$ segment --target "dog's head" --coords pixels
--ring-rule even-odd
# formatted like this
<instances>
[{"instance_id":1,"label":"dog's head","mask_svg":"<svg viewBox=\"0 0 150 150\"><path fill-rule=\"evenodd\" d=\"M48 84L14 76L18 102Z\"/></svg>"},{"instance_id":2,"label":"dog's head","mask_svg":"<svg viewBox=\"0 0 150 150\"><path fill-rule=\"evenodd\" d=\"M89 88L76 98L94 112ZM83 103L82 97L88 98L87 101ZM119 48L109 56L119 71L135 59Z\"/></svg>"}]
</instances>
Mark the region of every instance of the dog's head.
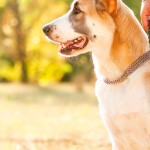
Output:
<instances>
[{"instance_id":1,"label":"dog's head","mask_svg":"<svg viewBox=\"0 0 150 150\"><path fill-rule=\"evenodd\" d=\"M113 36L115 29L115 24L113 20L113 16L115 16L117 11L117 0L74 0L71 7L70 11L65 15L44 26L43 30L47 37L52 41L60 44L60 48L59 50L60 54L67 56L74 56L83 53L91 51L94 51L93 46L94 48L96 44L99 48L103 48L104 43L108 44L112 42Z\"/></svg>"}]
</instances>

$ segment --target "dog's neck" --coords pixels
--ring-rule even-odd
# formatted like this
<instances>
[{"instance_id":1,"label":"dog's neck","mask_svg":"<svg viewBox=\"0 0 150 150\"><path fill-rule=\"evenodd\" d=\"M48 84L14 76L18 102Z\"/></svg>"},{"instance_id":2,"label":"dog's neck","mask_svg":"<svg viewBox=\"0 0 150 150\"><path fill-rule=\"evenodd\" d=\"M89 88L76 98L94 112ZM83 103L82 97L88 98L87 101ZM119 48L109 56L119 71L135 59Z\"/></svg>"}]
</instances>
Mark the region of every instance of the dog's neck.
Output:
<instances>
[{"instance_id":1,"label":"dog's neck","mask_svg":"<svg viewBox=\"0 0 150 150\"><path fill-rule=\"evenodd\" d=\"M115 23L116 27L113 38L110 43L110 39L105 41L103 46L102 44L98 47L96 49L93 53L93 59L95 67L95 71L97 75L98 79L100 77L100 73L104 78L112 79L110 80L116 79L122 75L123 73L135 60L146 52L148 48L148 42L146 34L137 20L130 10L122 3L119 8L117 14L113 19ZM101 47L101 49L98 48Z\"/></svg>"}]
</instances>

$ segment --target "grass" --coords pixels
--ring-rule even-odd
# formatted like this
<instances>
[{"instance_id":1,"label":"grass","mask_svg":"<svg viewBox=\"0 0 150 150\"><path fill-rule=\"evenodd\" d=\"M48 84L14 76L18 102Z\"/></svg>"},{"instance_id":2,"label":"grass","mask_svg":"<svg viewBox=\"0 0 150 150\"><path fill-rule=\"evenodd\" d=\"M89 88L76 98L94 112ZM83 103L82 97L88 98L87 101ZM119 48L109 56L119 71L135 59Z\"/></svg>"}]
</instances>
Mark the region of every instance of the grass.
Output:
<instances>
[{"instance_id":1,"label":"grass","mask_svg":"<svg viewBox=\"0 0 150 150\"><path fill-rule=\"evenodd\" d=\"M82 92L77 91L76 88L73 84L53 84L47 87L40 87L36 85L5 84L0 84L0 150L110 150L111 146L105 129L100 117L99 112L97 99L94 95L94 86L85 85Z\"/></svg>"}]
</instances>

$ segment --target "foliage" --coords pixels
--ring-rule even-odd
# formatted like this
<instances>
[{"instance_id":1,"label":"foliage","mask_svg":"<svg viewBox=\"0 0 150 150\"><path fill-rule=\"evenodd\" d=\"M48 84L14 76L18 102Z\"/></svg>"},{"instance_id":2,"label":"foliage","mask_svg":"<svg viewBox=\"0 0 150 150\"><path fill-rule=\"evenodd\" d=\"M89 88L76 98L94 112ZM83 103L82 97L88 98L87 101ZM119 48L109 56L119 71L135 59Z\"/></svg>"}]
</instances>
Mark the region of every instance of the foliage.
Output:
<instances>
[{"instance_id":1,"label":"foliage","mask_svg":"<svg viewBox=\"0 0 150 150\"><path fill-rule=\"evenodd\" d=\"M72 72L69 72L65 74L62 80L64 81L68 81L79 80L75 82L78 84L82 84L82 82L87 81L91 81L93 78L93 66L92 59L90 53L86 53L88 54L83 54L79 56L71 58L70 57L70 61L69 59L68 62L72 67Z\"/></svg>"},{"instance_id":2,"label":"foliage","mask_svg":"<svg viewBox=\"0 0 150 150\"><path fill-rule=\"evenodd\" d=\"M35 0L23 0L25 1L17 0L0 0L0 26L3 28L0 28L0 81L20 81L37 82L41 84L45 84L50 82L61 81L69 81L73 79L77 74L81 75L80 80L83 75L85 79L89 81L92 74L91 70L92 66L92 62L90 58L89 54L82 55L78 57L71 59L71 61L68 61L61 57L57 55L58 51L58 46L48 42L45 39L45 37L42 31L42 26L45 24L62 15L69 9L72 0ZM124 1L135 13L139 20L140 18L140 6L141 0L132 1L124 0Z\"/></svg>"},{"instance_id":3,"label":"foliage","mask_svg":"<svg viewBox=\"0 0 150 150\"><path fill-rule=\"evenodd\" d=\"M140 12L141 0L130 0L132 1L127 0L123 0L133 11L140 22Z\"/></svg>"},{"instance_id":4,"label":"foliage","mask_svg":"<svg viewBox=\"0 0 150 150\"><path fill-rule=\"evenodd\" d=\"M1 35L0 36L1 43L0 46L0 79L4 81L15 81L13 80L19 81L24 80L21 78L26 78L25 80L32 82L47 83L47 82L58 81L62 79L64 73L71 71L71 66L62 58L57 55L58 51L58 46L48 43L45 39L45 37L42 31L42 26L65 13L68 7L63 1L45 0L44 1L38 0L30 0L22 1L10 0L6 2L2 0L0 3L0 24L3 26L0 30Z\"/></svg>"}]
</instances>

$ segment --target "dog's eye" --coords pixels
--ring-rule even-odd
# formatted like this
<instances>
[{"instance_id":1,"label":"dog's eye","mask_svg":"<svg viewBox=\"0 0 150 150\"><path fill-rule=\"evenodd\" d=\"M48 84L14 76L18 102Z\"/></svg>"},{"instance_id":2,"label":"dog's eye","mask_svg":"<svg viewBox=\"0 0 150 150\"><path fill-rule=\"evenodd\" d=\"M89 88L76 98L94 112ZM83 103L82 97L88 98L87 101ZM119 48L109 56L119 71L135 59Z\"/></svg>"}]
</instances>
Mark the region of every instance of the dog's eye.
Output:
<instances>
[{"instance_id":1,"label":"dog's eye","mask_svg":"<svg viewBox=\"0 0 150 150\"><path fill-rule=\"evenodd\" d=\"M74 14L76 15L81 13L82 12L80 8L79 7L78 1L75 5L74 10Z\"/></svg>"}]
</instances>

